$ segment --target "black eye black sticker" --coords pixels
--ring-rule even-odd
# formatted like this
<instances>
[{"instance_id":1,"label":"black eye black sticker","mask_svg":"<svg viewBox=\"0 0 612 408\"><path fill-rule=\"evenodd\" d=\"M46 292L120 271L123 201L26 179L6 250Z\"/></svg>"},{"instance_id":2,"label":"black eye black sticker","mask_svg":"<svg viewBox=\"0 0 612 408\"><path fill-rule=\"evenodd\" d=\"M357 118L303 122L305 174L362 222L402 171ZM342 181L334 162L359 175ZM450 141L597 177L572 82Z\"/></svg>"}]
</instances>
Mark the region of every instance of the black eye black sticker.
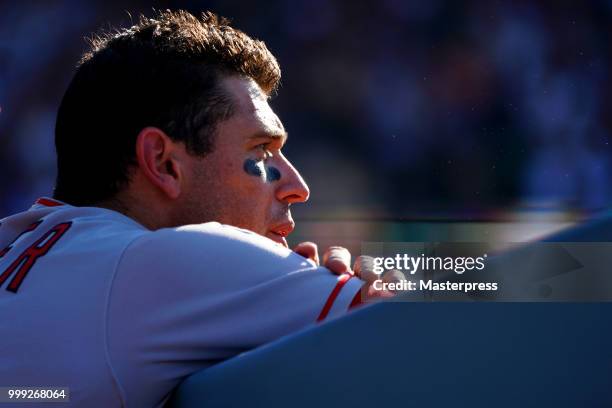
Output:
<instances>
[{"instance_id":1,"label":"black eye black sticker","mask_svg":"<svg viewBox=\"0 0 612 408\"><path fill-rule=\"evenodd\" d=\"M263 175L262 169L258 166L258 162L252 159L248 159L244 161L243 169L247 174L258 177L262 177Z\"/></svg>"},{"instance_id":2,"label":"black eye black sticker","mask_svg":"<svg viewBox=\"0 0 612 408\"><path fill-rule=\"evenodd\" d=\"M279 170L275 167L271 166L267 166L266 169L266 178L267 182L273 182L281 179L281 174Z\"/></svg>"},{"instance_id":3,"label":"black eye black sticker","mask_svg":"<svg viewBox=\"0 0 612 408\"><path fill-rule=\"evenodd\" d=\"M243 170L248 174L260 178L264 175L264 169L260 166L258 161L252 159L248 159L244 161ZM265 166L265 176L266 182L270 182L269 183L277 181L281 179L281 175L280 171L276 167L270 166Z\"/></svg>"}]
</instances>

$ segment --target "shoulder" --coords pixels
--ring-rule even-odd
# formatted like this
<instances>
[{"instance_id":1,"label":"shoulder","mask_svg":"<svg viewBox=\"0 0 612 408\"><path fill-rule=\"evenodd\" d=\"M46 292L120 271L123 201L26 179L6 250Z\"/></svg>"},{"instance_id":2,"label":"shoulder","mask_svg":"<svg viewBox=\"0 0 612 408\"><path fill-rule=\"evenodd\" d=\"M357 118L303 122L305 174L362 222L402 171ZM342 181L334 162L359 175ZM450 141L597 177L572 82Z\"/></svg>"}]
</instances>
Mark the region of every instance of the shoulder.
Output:
<instances>
[{"instance_id":1,"label":"shoulder","mask_svg":"<svg viewBox=\"0 0 612 408\"><path fill-rule=\"evenodd\" d=\"M190 225L173 228L167 228L147 233L133 244L131 250L148 252L153 251L170 252L176 255L195 255L200 256L204 254L222 256L231 254L235 255L235 251L240 251L242 255L287 257L293 252L267 238L250 231L214 222Z\"/></svg>"},{"instance_id":2,"label":"shoulder","mask_svg":"<svg viewBox=\"0 0 612 408\"><path fill-rule=\"evenodd\" d=\"M122 270L141 271L146 269L149 275L165 275L170 272L175 279L180 275L186 283L190 281L189 277L200 280L203 274L212 277L231 274L236 281L255 283L271 279L279 275L302 269L314 269L315 265L296 253L266 238L252 232L234 227L213 222L209 223L162 229L145 234L134 240L126 250L120 265Z\"/></svg>"}]
</instances>

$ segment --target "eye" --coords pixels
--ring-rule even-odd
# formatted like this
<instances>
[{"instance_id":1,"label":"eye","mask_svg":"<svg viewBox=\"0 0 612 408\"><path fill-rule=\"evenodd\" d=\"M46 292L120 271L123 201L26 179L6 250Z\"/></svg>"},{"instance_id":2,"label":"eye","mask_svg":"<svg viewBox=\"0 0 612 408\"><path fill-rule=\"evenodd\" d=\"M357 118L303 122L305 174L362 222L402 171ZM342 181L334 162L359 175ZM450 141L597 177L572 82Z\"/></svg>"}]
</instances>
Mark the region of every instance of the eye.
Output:
<instances>
[{"instance_id":1,"label":"eye","mask_svg":"<svg viewBox=\"0 0 612 408\"><path fill-rule=\"evenodd\" d=\"M272 155L270 148L270 143L263 143L258 145L253 148L262 154L264 159L267 159L273 156Z\"/></svg>"}]
</instances>

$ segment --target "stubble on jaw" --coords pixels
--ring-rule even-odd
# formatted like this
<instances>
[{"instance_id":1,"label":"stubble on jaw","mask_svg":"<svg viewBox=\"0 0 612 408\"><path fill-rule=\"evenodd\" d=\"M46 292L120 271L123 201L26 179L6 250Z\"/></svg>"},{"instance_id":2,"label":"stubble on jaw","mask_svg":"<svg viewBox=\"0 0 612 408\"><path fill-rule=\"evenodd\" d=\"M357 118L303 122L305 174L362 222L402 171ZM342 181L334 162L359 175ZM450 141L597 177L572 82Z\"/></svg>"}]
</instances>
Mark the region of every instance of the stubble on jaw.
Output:
<instances>
[{"instance_id":1,"label":"stubble on jaw","mask_svg":"<svg viewBox=\"0 0 612 408\"><path fill-rule=\"evenodd\" d=\"M230 189L224 177L225 170L221 168L214 168L212 164L195 166L191 175L191 183L190 190L176 213L176 218L180 225L216 222L250 230L259 234L265 234L265 220L254 219L255 206L244 202L245 198ZM207 160L206 156L197 160Z\"/></svg>"}]
</instances>

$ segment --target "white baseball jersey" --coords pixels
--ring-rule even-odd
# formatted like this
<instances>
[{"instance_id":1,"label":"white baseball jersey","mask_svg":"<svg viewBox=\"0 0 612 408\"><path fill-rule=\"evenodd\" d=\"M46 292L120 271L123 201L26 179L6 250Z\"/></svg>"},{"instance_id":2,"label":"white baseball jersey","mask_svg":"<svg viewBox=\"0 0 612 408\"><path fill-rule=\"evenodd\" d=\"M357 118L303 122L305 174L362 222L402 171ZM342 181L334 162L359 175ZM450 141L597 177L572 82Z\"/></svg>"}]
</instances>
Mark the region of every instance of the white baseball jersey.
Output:
<instances>
[{"instance_id":1,"label":"white baseball jersey","mask_svg":"<svg viewBox=\"0 0 612 408\"><path fill-rule=\"evenodd\" d=\"M248 231L215 223L210 223L151 231L118 212L96 207L76 207L43 197L27 211L0 220L0 387L69 387L71 405L93 407L160 407L176 385L194 372L322 320L344 314L362 286L362 281L349 275L338 276L266 238Z\"/></svg>"}]
</instances>

